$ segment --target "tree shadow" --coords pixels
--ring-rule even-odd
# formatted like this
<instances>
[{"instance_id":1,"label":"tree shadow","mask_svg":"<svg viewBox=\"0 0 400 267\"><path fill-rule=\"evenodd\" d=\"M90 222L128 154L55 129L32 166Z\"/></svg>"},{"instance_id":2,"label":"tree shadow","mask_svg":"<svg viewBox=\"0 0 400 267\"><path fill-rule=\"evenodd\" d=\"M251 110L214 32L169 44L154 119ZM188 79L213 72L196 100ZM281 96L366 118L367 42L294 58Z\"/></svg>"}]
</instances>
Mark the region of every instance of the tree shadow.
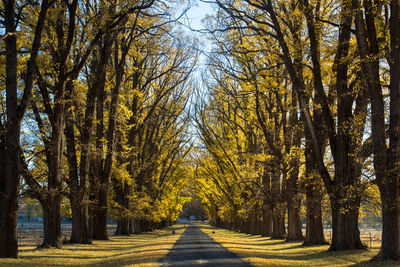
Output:
<instances>
[{"instance_id":1,"label":"tree shadow","mask_svg":"<svg viewBox=\"0 0 400 267\"><path fill-rule=\"evenodd\" d=\"M239 256L225 248L208 235L201 231L200 227L194 224L187 227L183 234L176 242L168 254L159 262L161 266L233 266L250 267L251 265L243 261Z\"/></svg>"}]
</instances>

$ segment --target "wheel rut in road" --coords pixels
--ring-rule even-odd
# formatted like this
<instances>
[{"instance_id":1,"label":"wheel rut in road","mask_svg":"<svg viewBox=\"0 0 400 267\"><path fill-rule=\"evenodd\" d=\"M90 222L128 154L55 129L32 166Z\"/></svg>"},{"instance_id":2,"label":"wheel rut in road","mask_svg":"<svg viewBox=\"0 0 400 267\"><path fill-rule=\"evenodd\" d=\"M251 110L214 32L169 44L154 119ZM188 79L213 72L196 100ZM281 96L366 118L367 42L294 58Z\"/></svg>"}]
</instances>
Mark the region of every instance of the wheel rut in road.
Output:
<instances>
[{"instance_id":1,"label":"wheel rut in road","mask_svg":"<svg viewBox=\"0 0 400 267\"><path fill-rule=\"evenodd\" d=\"M243 261L240 257L225 248L208 235L204 233L198 225L189 225L180 238L175 243L171 251L167 254L165 258L160 261L160 266L215 266L251 267L252 265Z\"/></svg>"}]
</instances>

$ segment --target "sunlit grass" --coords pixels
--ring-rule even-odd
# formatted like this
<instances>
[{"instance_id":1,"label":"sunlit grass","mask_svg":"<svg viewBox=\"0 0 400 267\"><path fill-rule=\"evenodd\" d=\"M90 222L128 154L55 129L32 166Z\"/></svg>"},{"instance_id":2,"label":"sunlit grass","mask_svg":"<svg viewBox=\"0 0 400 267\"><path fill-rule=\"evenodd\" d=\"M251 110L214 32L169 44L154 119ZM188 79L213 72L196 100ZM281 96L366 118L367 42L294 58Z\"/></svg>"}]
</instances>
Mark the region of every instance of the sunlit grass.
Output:
<instances>
[{"instance_id":1,"label":"sunlit grass","mask_svg":"<svg viewBox=\"0 0 400 267\"><path fill-rule=\"evenodd\" d=\"M239 256L256 266L333 266L386 266L400 266L400 264L393 261L377 262L369 262L378 252L378 249L364 250L357 250L333 252L327 252L329 246L302 246L302 242L286 242L283 240L272 240L269 238L239 233L213 227L203 224L202 228L204 232L208 234L225 247Z\"/></svg>"},{"instance_id":2,"label":"sunlit grass","mask_svg":"<svg viewBox=\"0 0 400 267\"><path fill-rule=\"evenodd\" d=\"M19 259L0 259L0 266L157 266L158 261L165 256L185 229L182 225L175 225L165 229L139 235L125 236L114 236L106 241L93 241L92 245L70 244L65 244L62 249L37 249L33 246L22 247L19 253ZM176 234L171 234L174 229Z\"/></svg>"}]
</instances>

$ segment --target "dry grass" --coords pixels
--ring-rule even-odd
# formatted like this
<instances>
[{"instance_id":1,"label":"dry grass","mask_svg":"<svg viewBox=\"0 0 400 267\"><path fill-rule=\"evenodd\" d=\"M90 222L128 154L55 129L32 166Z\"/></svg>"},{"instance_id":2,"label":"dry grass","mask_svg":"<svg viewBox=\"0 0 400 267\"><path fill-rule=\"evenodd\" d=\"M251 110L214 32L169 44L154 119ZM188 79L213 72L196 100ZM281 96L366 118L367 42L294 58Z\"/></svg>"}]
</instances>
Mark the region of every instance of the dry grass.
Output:
<instances>
[{"instance_id":1,"label":"dry grass","mask_svg":"<svg viewBox=\"0 0 400 267\"><path fill-rule=\"evenodd\" d=\"M157 266L159 261L168 253L185 229L183 225L176 225L166 229L140 235L125 237L112 237L107 241L96 241L91 245L66 244L62 249L38 249L34 246L22 246L19 259L0 259L0 266ZM397 262L370 262L371 258L377 254L378 249L334 252L327 252L328 246L319 246L303 247L300 242L285 242L281 240L273 240L259 236L253 236L216 228L204 224L200 226L204 231L225 247L240 256L245 260L257 266L348 266L400 266ZM177 234L171 234L173 229Z\"/></svg>"},{"instance_id":2,"label":"dry grass","mask_svg":"<svg viewBox=\"0 0 400 267\"><path fill-rule=\"evenodd\" d=\"M326 267L331 266L386 266L400 266L399 262L390 261L382 262L370 262L371 258L378 253L378 249L364 250L357 250L333 252L327 252L328 246L302 246L302 242L286 242L283 240L273 240L264 237L238 233L205 225L203 225L203 231L211 236L225 247L237 254L245 260L250 262L256 266L322 266Z\"/></svg>"},{"instance_id":3,"label":"dry grass","mask_svg":"<svg viewBox=\"0 0 400 267\"><path fill-rule=\"evenodd\" d=\"M360 231L360 236L362 243L366 245L368 248L379 249L381 245L382 238L381 237L381 231L375 229L371 229L361 228ZM324 230L325 238L327 241L331 242L332 236L332 230L330 229L326 229ZM305 234L305 229L303 232L304 236Z\"/></svg>"},{"instance_id":4,"label":"dry grass","mask_svg":"<svg viewBox=\"0 0 400 267\"><path fill-rule=\"evenodd\" d=\"M34 246L25 246L21 248L19 255L19 259L0 259L0 266L156 266L159 260L165 256L183 232L185 228L181 225L174 225L174 226L161 230L139 235L125 236L115 236L106 241L94 241L92 245L70 244L64 245L62 249L38 249ZM176 234L172 234L172 230L175 230Z\"/></svg>"}]
</instances>

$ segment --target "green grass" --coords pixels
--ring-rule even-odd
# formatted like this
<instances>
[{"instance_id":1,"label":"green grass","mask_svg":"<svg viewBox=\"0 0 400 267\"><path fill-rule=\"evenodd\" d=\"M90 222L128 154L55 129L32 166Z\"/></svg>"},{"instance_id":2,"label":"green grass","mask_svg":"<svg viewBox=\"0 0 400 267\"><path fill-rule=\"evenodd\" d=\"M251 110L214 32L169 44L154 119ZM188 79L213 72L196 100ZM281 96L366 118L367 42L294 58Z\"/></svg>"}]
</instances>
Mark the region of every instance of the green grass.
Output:
<instances>
[{"instance_id":1,"label":"green grass","mask_svg":"<svg viewBox=\"0 0 400 267\"><path fill-rule=\"evenodd\" d=\"M106 241L93 241L92 245L70 244L65 244L62 249L37 249L33 246L22 247L19 253L19 259L0 259L0 266L157 266L157 262L166 255L173 245L183 232L185 228L181 225L175 225L165 229L139 235L125 236L114 236ZM172 234L172 230L175 230L176 234Z\"/></svg>"},{"instance_id":2,"label":"green grass","mask_svg":"<svg viewBox=\"0 0 400 267\"><path fill-rule=\"evenodd\" d=\"M208 234L225 247L240 256L246 261L250 262L256 266L322 266L326 267L330 266L334 267L339 266L400 266L400 262L389 261L381 262L369 262L378 252L378 249L364 250L356 250L332 252L327 251L330 246L302 246L302 242L286 242L283 240L271 240L270 238L239 233L213 227L203 224L202 228L204 232Z\"/></svg>"}]
</instances>

